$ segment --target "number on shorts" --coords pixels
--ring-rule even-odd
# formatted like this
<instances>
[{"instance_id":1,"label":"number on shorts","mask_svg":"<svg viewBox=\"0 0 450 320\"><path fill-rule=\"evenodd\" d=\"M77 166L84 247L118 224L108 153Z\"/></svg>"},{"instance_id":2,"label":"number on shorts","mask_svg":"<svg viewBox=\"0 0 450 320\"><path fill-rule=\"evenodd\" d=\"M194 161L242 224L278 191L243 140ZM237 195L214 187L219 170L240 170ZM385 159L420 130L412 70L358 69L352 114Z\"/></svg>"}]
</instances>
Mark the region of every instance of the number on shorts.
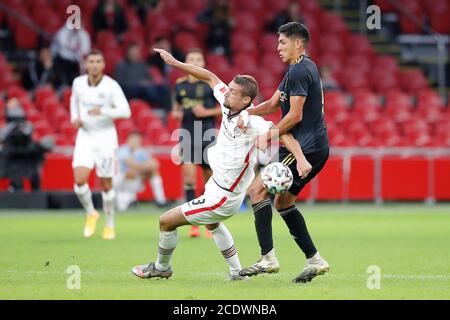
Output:
<instances>
[{"instance_id":1,"label":"number on shorts","mask_svg":"<svg viewBox=\"0 0 450 320\"><path fill-rule=\"evenodd\" d=\"M107 157L109 158L103 158L101 164L101 168L104 170L110 170L111 167L113 163L113 158L111 157Z\"/></svg>"},{"instance_id":2,"label":"number on shorts","mask_svg":"<svg viewBox=\"0 0 450 320\"><path fill-rule=\"evenodd\" d=\"M205 203L205 198L201 198L203 199L195 199L191 201L192 205L200 205Z\"/></svg>"}]
</instances>

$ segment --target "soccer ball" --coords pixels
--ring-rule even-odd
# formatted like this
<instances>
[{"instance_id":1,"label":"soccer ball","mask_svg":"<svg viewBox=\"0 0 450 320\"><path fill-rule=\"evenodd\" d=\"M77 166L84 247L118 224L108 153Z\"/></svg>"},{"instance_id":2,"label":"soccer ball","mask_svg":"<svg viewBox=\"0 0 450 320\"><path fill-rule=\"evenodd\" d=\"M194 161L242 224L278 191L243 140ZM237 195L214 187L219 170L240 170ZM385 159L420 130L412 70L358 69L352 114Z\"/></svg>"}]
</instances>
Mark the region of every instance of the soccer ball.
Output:
<instances>
[{"instance_id":1,"label":"soccer ball","mask_svg":"<svg viewBox=\"0 0 450 320\"><path fill-rule=\"evenodd\" d=\"M267 191L273 194L279 194L284 192L289 189L292 184L293 180L293 176L291 171L289 167L279 162L275 162L277 163L272 163L263 168L261 175L261 179L263 184Z\"/></svg>"}]
</instances>

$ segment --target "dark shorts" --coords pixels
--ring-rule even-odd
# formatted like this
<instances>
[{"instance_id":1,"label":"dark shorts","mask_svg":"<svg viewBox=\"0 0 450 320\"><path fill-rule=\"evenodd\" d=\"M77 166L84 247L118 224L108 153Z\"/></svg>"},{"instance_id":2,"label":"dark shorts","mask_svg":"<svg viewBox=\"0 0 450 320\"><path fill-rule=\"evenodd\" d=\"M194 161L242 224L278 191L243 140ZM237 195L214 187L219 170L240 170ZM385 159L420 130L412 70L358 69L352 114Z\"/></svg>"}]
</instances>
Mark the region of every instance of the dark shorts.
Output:
<instances>
[{"instance_id":1,"label":"dark shorts","mask_svg":"<svg viewBox=\"0 0 450 320\"><path fill-rule=\"evenodd\" d=\"M210 169L208 158L207 151L210 146L209 144L198 145L192 144L186 150L183 148L180 149L180 157L183 165L184 164L197 164L202 166L202 168L209 169Z\"/></svg>"},{"instance_id":2,"label":"dark shorts","mask_svg":"<svg viewBox=\"0 0 450 320\"><path fill-rule=\"evenodd\" d=\"M288 190L290 193L297 196L307 183L313 179L321 170L324 166L329 156L329 148L324 149L316 151L309 153L304 153L305 157L312 167L310 174L304 179L299 176L296 166L297 165L295 157L284 147L280 147L279 152L279 161L287 165L291 170L293 174L293 182L291 186Z\"/></svg>"}]
</instances>

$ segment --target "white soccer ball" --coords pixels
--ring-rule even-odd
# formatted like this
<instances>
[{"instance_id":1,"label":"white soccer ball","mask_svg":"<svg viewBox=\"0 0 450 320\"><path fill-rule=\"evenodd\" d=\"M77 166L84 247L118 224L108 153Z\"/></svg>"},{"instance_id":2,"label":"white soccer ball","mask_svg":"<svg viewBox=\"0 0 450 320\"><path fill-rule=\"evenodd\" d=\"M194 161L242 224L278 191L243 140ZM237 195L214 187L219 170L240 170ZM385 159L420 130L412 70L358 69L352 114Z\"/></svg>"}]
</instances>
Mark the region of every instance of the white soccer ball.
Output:
<instances>
[{"instance_id":1,"label":"white soccer ball","mask_svg":"<svg viewBox=\"0 0 450 320\"><path fill-rule=\"evenodd\" d=\"M261 180L267 191L273 194L279 194L284 192L289 189L292 184L293 180L293 175L289 167L279 162L275 162L268 165L264 167L261 173Z\"/></svg>"}]
</instances>

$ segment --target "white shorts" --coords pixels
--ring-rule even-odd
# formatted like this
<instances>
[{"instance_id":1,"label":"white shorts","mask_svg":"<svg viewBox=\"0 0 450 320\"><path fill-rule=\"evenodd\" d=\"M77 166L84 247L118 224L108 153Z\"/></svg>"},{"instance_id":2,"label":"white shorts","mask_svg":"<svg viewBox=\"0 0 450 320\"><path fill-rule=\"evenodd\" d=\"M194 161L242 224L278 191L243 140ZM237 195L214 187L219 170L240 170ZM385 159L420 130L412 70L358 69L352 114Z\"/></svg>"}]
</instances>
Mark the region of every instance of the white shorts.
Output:
<instances>
[{"instance_id":1,"label":"white shorts","mask_svg":"<svg viewBox=\"0 0 450 320\"><path fill-rule=\"evenodd\" d=\"M74 149L72 165L73 168L80 167L86 167L92 170L95 166L96 171L96 175L100 178L113 178L117 170L117 165L116 148L112 148L98 147L88 143L77 143Z\"/></svg>"},{"instance_id":2,"label":"white shorts","mask_svg":"<svg viewBox=\"0 0 450 320\"><path fill-rule=\"evenodd\" d=\"M185 203L181 206L181 210L187 221L193 225L202 225L218 223L227 219L234 215L239 209L245 197L245 192L237 193L229 192L221 188L210 178L205 186L205 191L203 195L195 199Z\"/></svg>"}]
</instances>

